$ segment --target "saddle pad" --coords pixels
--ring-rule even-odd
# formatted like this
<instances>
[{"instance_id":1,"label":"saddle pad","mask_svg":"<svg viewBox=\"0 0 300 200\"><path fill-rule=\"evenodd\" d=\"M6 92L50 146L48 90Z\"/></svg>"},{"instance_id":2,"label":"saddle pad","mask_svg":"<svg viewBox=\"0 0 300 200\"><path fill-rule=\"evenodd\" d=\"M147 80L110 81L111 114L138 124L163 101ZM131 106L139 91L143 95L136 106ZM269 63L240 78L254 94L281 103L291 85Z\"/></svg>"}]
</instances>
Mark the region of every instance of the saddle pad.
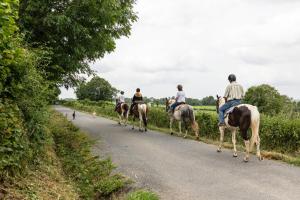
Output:
<instances>
[{"instance_id":1,"label":"saddle pad","mask_svg":"<svg viewBox=\"0 0 300 200\"><path fill-rule=\"evenodd\" d=\"M224 118L226 118L229 114L233 112L233 110L238 106L234 106L230 108L225 111Z\"/></svg>"},{"instance_id":2,"label":"saddle pad","mask_svg":"<svg viewBox=\"0 0 300 200\"><path fill-rule=\"evenodd\" d=\"M176 111L185 106L187 104L181 104L177 106L176 105L175 111Z\"/></svg>"}]
</instances>

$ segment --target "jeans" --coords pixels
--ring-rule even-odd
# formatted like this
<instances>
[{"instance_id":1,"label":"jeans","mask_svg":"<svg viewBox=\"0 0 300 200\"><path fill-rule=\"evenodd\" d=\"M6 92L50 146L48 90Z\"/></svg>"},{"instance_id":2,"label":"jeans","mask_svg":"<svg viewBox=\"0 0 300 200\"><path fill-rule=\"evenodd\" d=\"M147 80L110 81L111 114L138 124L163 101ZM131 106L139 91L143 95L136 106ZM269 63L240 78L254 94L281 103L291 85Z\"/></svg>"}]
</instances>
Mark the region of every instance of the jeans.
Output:
<instances>
[{"instance_id":1,"label":"jeans","mask_svg":"<svg viewBox=\"0 0 300 200\"><path fill-rule=\"evenodd\" d=\"M220 123L224 123L224 115L225 111L232 107L240 104L241 102L241 100L231 100L227 102L224 105L219 108L219 121Z\"/></svg>"}]
</instances>

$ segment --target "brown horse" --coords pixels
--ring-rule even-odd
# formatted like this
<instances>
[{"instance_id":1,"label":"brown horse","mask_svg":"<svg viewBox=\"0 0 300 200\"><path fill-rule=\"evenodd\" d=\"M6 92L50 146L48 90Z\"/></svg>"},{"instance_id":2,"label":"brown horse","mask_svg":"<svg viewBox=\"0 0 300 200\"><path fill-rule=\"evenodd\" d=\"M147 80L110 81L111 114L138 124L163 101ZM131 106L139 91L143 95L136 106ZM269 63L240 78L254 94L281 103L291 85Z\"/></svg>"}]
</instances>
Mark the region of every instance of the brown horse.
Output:
<instances>
[{"instance_id":1,"label":"brown horse","mask_svg":"<svg viewBox=\"0 0 300 200\"><path fill-rule=\"evenodd\" d=\"M175 99L170 99L170 100L166 98L166 113L167 111L170 119L170 131L171 135L173 134L172 125L174 120L178 121L180 135L182 134L181 129L181 122L184 122L185 128L185 134L184 138L188 137L187 136L188 129L188 125L191 125L192 129L193 130L197 140L199 140L199 127L197 121L196 123L194 112L192 106L191 106L187 104L183 104L176 107L173 113L170 110L171 105L175 103Z\"/></svg>"},{"instance_id":2,"label":"brown horse","mask_svg":"<svg viewBox=\"0 0 300 200\"><path fill-rule=\"evenodd\" d=\"M132 111L133 117L133 121L135 121L136 118L139 119L139 131L143 132L142 127L142 121L144 126L144 131L147 132L147 116L149 111L148 106L144 103L137 103L133 106ZM133 122L133 126L132 129L134 129L134 124Z\"/></svg>"},{"instance_id":3,"label":"brown horse","mask_svg":"<svg viewBox=\"0 0 300 200\"><path fill-rule=\"evenodd\" d=\"M259 132L260 114L256 106L254 106L247 104L241 104L234 107L232 111L225 115L225 122L226 126L219 126L220 136L220 143L217 152L221 152L223 142L224 134L225 129L229 129L232 133L232 141L234 150L233 157L237 157L236 142L236 133L237 129L239 129L243 137L246 149L246 154L243 161L248 162L249 160L249 153L252 149L255 142L257 149L256 153L259 160L263 159L260 152L260 141ZM226 100L224 98L217 96L216 106L218 113L220 107L225 104ZM250 127L252 134L251 141L249 137L248 138L247 132Z\"/></svg>"},{"instance_id":4,"label":"brown horse","mask_svg":"<svg viewBox=\"0 0 300 200\"><path fill-rule=\"evenodd\" d=\"M121 103L118 107L117 105L116 113L117 111L119 118L119 122L117 122L121 125L122 121L123 121L125 126L127 125L129 110L129 108L128 104L124 103Z\"/></svg>"}]
</instances>

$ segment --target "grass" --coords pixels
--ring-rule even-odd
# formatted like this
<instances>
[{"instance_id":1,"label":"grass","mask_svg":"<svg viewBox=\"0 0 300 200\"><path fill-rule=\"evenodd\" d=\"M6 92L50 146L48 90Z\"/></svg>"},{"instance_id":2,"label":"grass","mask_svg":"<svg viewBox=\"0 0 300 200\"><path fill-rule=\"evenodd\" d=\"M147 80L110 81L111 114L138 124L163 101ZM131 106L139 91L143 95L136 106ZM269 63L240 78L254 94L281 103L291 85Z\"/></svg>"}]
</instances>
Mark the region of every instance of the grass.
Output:
<instances>
[{"instance_id":1,"label":"grass","mask_svg":"<svg viewBox=\"0 0 300 200\"><path fill-rule=\"evenodd\" d=\"M119 174L113 174L112 172L115 168L110 159L101 160L96 156L92 155L91 150L91 146L95 143L89 139L87 135L82 132L70 122L60 114L55 111L52 115L51 131L52 130L55 143L56 152L59 157L63 167L63 170L66 175L76 186L80 199L109 199L113 194L122 190L129 181Z\"/></svg>"},{"instance_id":2,"label":"grass","mask_svg":"<svg viewBox=\"0 0 300 200\"><path fill-rule=\"evenodd\" d=\"M32 200L39 199L43 199L47 200L54 199L63 199L68 200L79 199L79 195L76 191L76 188L72 181L65 177L62 167L61 163L55 152L54 147L54 142L52 139L46 146L46 151L45 155L40 155L39 160L39 165L33 165L23 170L24 172L22 176L9 177L1 186L0 182L0 199L28 199ZM1 197L1 192L3 196Z\"/></svg>"},{"instance_id":3,"label":"grass","mask_svg":"<svg viewBox=\"0 0 300 200\"><path fill-rule=\"evenodd\" d=\"M88 137L58 112L52 111L48 126L49 132L49 140L45 147L45 154L39 156L35 159L39 160L38 165L33 165L26 168L21 176L10 177L3 182L0 181L0 199L13 199L17 200L26 199L34 200L41 199L49 200L56 199L65 200L88 199L124 199L130 188L132 181L119 174L113 173L114 166L110 159L101 159L91 154L91 146L94 143Z\"/></svg>"},{"instance_id":4,"label":"grass","mask_svg":"<svg viewBox=\"0 0 300 200\"><path fill-rule=\"evenodd\" d=\"M159 200L159 198L155 193L147 191L142 190L138 190L138 191L133 192L128 195L126 199L127 200Z\"/></svg>"}]
</instances>

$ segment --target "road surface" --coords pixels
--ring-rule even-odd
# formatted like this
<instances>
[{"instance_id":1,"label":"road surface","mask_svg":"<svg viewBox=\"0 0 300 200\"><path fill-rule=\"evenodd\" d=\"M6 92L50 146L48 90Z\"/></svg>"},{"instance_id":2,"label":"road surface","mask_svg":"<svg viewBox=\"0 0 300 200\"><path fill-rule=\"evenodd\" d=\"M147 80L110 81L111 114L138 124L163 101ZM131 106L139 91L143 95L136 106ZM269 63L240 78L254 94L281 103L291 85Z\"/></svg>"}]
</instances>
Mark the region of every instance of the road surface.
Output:
<instances>
[{"instance_id":1,"label":"road surface","mask_svg":"<svg viewBox=\"0 0 300 200\"><path fill-rule=\"evenodd\" d=\"M292 166L288 164L270 160L258 161L255 156L251 156L249 164L242 162L243 154L240 152L238 158L233 158L231 150L225 150L221 153L216 152L217 147L199 142L152 131L145 133L141 133L136 130L131 130L131 127L120 126L114 121L99 117L95 117L81 112L77 112L76 120L72 120L74 124L84 131L93 139L98 141L94 148L94 152L101 157L110 156L115 164L118 166L117 171L129 177L135 181L137 187L148 188L157 193L162 199L169 200L300 200L300 167ZM68 118L71 120L73 110L56 105L55 109L64 114L68 113Z\"/></svg>"}]
</instances>

